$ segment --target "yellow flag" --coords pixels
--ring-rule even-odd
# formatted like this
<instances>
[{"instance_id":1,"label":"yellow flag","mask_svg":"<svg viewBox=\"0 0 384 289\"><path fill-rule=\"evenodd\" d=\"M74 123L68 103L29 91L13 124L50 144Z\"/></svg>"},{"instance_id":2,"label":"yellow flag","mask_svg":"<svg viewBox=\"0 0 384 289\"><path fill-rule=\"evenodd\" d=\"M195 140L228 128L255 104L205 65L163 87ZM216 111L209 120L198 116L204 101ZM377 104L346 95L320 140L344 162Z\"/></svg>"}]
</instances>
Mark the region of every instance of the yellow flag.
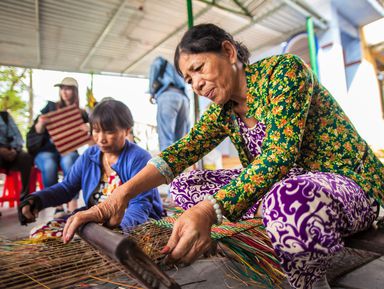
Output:
<instances>
[{"instance_id":1,"label":"yellow flag","mask_svg":"<svg viewBox=\"0 0 384 289\"><path fill-rule=\"evenodd\" d=\"M96 103L96 100L93 94L93 92L91 88L87 87L86 98L87 96L87 106L91 109L93 109Z\"/></svg>"}]
</instances>

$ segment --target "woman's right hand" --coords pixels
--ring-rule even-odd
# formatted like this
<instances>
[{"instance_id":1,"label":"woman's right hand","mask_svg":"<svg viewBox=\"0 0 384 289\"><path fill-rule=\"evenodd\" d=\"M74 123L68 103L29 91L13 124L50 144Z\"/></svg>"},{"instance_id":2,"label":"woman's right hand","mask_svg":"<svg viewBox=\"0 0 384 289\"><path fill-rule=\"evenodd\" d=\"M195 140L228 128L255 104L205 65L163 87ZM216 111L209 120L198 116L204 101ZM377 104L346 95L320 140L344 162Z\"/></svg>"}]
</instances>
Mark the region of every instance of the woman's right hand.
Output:
<instances>
[{"instance_id":1,"label":"woman's right hand","mask_svg":"<svg viewBox=\"0 0 384 289\"><path fill-rule=\"evenodd\" d=\"M18 209L19 209L19 220L22 225L25 225L29 223L35 222L38 217L38 212L39 212L37 204L35 199L31 198L28 198L21 203Z\"/></svg>"},{"instance_id":2,"label":"woman's right hand","mask_svg":"<svg viewBox=\"0 0 384 289\"><path fill-rule=\"evenodd\" d=\"M46 126L48 123L48 118L43 115L42 115L40 116L39 116L38 120L38 124L42 126Z\"/></svg>"},{"instance_id":3,"label":"woman's right hand","mask_svg":"<svg viewBox=\"0 0 384 289\"><path fill-rule=\"evenodd\" d=\"M114 227L119 226L122 220L129 201L126 196L125 192L126 188L122 185L114 190L110 196L105 201L94 206L87 210L78 212L69 218L66 223L63 233L63 242L68 243L73 237L77 229L82 225L91 222L102 223L110 227Z\"/></svg>"},{"instance_id":4,"label":"woman's right hand","mask_svg":"<svg viewBox=\"0 0 384 289\"><path fill-rule=\"evenodd\" d=\"M94 206L87 210L77 212L67 219L63 232L63 234L62 239L64 244L70 242L78 228L82 225L91 222L99 223L103 223L104 216L100 213L99 205ZM107 199L104 203L108 201Z\"/></svg>"},{"instance_id":5,"label":"woman's right hand","mask_svg":"<svg viewBox=\"0 0 384 289\"><path fill-rule=\"evenodd\" d=\"M38 118L38 120L35 126L35 129L37 133L43 133L45 130L46 126L49 122L48 118L43 115L40 115Z\"/></svg>"},{"instance_id":6,"label":"woman's right hand","mask_svg":"<svg viewBox=\"0 0 384 289\"><path fill-rule=\"evenodd\" d=\"M161 253L167 254L166 261L168 263L181 263L188 265L194 262L198 257L212 248L212 243L210 235L212 225L216 222L216 216L211 201L203 201L184 212L177 220L174 225L171 236L168 241L167 245L162 249Z\"/></svg>"}]
</instances>

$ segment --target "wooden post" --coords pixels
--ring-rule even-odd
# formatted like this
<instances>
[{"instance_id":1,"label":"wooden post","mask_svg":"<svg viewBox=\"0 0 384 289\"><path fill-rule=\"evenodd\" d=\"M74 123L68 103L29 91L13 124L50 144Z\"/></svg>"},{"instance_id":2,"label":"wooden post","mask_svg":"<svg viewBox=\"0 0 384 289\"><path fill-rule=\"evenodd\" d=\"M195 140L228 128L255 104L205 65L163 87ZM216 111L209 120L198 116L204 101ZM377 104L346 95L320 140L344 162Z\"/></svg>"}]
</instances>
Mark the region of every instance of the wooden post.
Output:
<instances>
[{"instance_id":1,"label":"wooden post","mask_svg":"<svg viewBox=\"0 0 384 289\"><path fill-rule=\"evenodd\" d=\"M34 102L33 87L33 80L32 76L33 72L32 69L29 69L28 74L29 72L29 95L28 112L29 112L28 119L29 126L31 126L33 122L33 106Z\"/></svg>"}]
</instances>

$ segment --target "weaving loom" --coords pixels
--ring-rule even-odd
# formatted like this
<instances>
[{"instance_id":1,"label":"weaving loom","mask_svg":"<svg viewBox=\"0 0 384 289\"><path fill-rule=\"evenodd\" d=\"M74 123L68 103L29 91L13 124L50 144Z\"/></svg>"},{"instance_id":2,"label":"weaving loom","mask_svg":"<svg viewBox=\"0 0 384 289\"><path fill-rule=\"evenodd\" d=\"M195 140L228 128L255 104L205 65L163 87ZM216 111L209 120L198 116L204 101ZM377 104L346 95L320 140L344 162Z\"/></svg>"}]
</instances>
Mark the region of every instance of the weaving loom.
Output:
<instances>
[{"instance_id":1,"label":"weaving loom","mask_svg":"<svg viewBox=\"0 0 384 289\"><path fill-rule=\"evenodd\" d=\"M80 109L74 105L71 105L64 108L59 109L55 111L50 112L44 115L48 120L47 129L59 153L63 155L70 152L74 151L78 148L89 142L90 138L89 134L85 131L80 128L84 123L81 113Z\"/></svg>"},{"instance_id":2,"label":"weaving loom","mask_svg":"<svg viewBox=\"0 0 384 289\"><path fill-rule=\"evenodd\" d=\"M31 241L25 241L13 242L0 240L0 288L74 288L73 285L86 280L99 280L129 288L182 288L178 284L161 271L168 269L162 262L165 256L159 252L167 242L172 230L172 226L177 217L177 215L157 221L154 221L141 225L126 233L113 232L96 224L89 224L79 229L78 234L92 246L87 245L83 240L76 240L64 246L59 239L49 239L35 244ZM212 231L212 238L218 241L218 245L228 257L233 258L247 268L233 273L242 275L249 278L250 282L270 288L276 288L283 277L282 273L265 232L262 227L260 218L235 223L225 222L220 226L213 226Z\"/></svg>"}]
</instances>

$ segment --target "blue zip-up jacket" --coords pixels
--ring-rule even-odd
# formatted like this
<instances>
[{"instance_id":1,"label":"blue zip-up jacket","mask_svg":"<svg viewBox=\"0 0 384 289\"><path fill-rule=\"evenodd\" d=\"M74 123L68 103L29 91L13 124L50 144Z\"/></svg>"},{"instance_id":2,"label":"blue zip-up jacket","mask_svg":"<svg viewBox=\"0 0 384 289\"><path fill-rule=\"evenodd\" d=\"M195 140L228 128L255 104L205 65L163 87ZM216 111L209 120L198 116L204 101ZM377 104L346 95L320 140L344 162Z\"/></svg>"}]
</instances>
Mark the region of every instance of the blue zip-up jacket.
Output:
<instances>
[{"instance_id":1,"label":"blue zip-up jacket","mask_svg":"<svg viewBox=\"0 0 384 289\"><path fill-rule=\"evenodd\" d=\"M94 191L98 188L101 178L101 152L98 146L94 145L86 150L76 161L68 174L63 181L43 190L32 193L40 198L42 204L42 208L57 206L69 202L82 189L85 204L88 204L89 199ZM153 189L146 192L141 193L130 201L120 226L124 229L140 224L146 221L150 218L157 219L161 219L162 207L162 203L157 189ZM124 184L139 172L147 163L151 157L149 153L135 144L126 141L125 145L116 163L110 167L116 172Z\"/></svg>"}]
</instances>

